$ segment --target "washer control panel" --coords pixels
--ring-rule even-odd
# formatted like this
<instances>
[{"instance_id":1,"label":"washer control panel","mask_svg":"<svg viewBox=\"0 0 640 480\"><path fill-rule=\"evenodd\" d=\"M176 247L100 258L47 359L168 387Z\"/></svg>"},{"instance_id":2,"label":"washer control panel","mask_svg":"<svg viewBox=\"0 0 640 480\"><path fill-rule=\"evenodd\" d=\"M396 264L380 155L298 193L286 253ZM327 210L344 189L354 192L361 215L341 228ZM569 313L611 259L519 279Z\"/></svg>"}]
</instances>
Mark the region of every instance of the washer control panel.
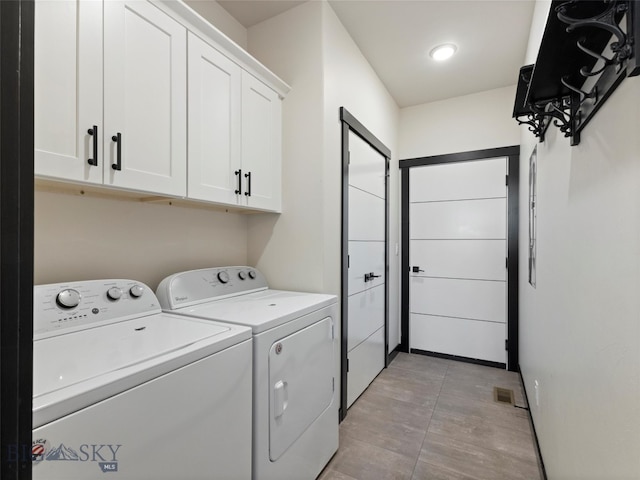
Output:
<instances>
[{"instance_id":1,"label":"washer control panel","mask_svg":"<svg viewBox=\"0 0 640 480\"><path fill-rule=\"evenodd\" d=\"M160 312L159 303L153 291L146 285L138 281L122 279L99 280L34 286L34 338L38 339L88 328Z\"/></svg>"},{"instance_id":2,"label":"washer control panel","mask_svg":"<svg viewBox=\"0 0 640 480\"><path fill-rule=\"evenodd\" d=\"M162 308L171 310L221 298L267 289L268 285L263 275L255 268L244 266L233 266L231 267L217 267L183 272L172 275L164 279L160 284L156 292Z\"/></svg>"}]
</instances>

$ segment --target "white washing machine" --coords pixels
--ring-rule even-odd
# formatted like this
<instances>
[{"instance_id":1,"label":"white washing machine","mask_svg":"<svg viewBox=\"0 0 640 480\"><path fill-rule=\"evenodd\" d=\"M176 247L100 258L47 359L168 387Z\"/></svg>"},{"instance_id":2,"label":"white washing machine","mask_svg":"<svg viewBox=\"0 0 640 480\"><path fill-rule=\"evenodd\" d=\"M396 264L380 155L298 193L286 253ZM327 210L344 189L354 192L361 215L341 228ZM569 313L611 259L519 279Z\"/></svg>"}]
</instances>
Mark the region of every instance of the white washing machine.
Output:
<instances>
[{"instance_id":1,"label":"white washing machine","mask_svg":"<svg viewBox=\"0 0 640 480\"><path fill-rule=\"evenodd\" d=\"M251 476L252 350L251 329L162 313L154 292L141 282L116 279L35 286L34 293L33 476L35 480L74 479L186 479L247 479Z\"/></svg>"},{"instance_id":2,"label":"white washing machine","mask_svg":"<svg viewBox=\"0 0 640 480\"><path fill-rule=\"evenodd\" d=\"M253 480L311 480L317 477L338 448L338 409L336 357L337 297L330 295L270 290L262 274L255 269L247 267L223 267L182 272L166 278L161 282L156 293L164 310L179 314L251 327L253 331L254 366L253 463Z\"/></svg>"}]
</instances>

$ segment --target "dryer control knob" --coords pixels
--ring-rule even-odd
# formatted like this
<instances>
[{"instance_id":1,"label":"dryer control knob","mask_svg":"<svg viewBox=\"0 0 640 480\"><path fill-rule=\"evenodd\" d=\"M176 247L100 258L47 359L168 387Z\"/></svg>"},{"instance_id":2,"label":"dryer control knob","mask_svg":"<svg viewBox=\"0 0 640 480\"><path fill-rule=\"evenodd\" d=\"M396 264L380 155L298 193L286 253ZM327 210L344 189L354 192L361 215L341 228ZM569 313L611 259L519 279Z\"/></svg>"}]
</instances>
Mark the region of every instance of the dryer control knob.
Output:
<instances>
[{"instance_id":1,"label":"dryer control knob","mask_svg":"<svg viewBox=\"0 0 640 480\"><path fill-rule=\"evenodd\" d=\"M117 287L112 287L108 289L107 293L107 297L111 300L116 301L120 299L123 293L121 289Z\"/></svg>"},{"instance_id":2,"label":"dryer control knob","mask_svg":"<svg viewBox=\"0 0 640 480\"><path fill-rule=\"evenodd\" d=\"M220 271L217 275L218 280L223 284L225 284L229 282L229 276L227 272L225 271Z\"/></svg>"},{"instance_id":3,"label":"dryer control knob","mask_svg":"<svg viewBox=\"0 0 640 480\"><path fill-rule=\"evenodd\" d=\"M79 305L81 297L81 294L77 291L73 289L65 289L57 294L56 298L56 302L59 307L66 309L70 309L75 307Z\"/></svg>"},{"instance_id":4,"label":"dryer control knob","mask_svg":"<svg viewBox=\"0 0 640 480\"><path fill-rule=\"evenodd\" d=\"M143 295L144 291L144 287L138 284L134 284L130 289L129 292L132 297L137 298L141 297Z\"/></svg>"},{"instance_id":5,"label":"dryer control knob","mask_svg":"<svg viewBox=\"0 0 640 480\"><path fill-rule=\"evenodd\" d=\"M247 278L247 274L243 271L239 271L241 272L238 272L238 276L241 280L245 280Z\"/></svg>"},{"instance_id":6,"label":"dryer control knob","mask_svg":"<svg viewBox=\"0 0 640 480\"><path fill-rule=\"evenodd\" d=\"M250 279L254 279L256 278L256 274L255 271L251 270L249 270L248 274L250 278Z\"/></svg>"}]
</instances>

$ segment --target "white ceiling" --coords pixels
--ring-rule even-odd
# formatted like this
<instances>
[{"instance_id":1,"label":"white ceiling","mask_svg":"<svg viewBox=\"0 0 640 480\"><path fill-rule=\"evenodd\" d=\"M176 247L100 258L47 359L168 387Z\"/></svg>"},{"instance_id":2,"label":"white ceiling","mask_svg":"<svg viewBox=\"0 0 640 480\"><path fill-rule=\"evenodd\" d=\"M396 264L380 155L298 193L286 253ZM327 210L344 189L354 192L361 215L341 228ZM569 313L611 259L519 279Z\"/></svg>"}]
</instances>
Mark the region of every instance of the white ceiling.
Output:
<instances>
[{"instance_id":1,"label":"white ceiling","mask_svg":"<svg viewBox=\"0 0 640 480\"><path fill-rule=\"evenodd\" d=\"M328 0L336 14L400 107L405 107L516 84L519 69L524 61L535 0ZM243 25L247 28L305 2L289 0L219 0L220 4ZM449 42L455 43L459 50L451 60L441 63L431 60L427 54L436 45Z\"/></svg>"}]
</instances>

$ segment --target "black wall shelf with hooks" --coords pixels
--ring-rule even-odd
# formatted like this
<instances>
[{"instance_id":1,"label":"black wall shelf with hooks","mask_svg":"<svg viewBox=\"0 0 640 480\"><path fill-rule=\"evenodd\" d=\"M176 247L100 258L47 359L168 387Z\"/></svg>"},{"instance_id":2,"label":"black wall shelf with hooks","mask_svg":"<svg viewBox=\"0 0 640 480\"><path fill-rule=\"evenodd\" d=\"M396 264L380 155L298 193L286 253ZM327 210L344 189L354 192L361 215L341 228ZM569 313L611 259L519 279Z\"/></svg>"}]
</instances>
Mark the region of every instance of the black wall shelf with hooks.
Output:
<instances>
[{"instance_id":1,"label":"black wall shelf with hooks","mask_svg":"<svg viewBox=\"0 0 640 480\"><path fill-rule=\"evenodd\" d=\"M571 139L571 146L580 143L580 133L625 77L640 74L640 50L634 42L635 36L640 35L640 2L633 0L553 0L545 28L536 63L521 68L518 82L513 115L520 124L526 124L531 132L543 142L546 128L551 124L559 128L563 134Z\"/></svg>"}]
</instances>

